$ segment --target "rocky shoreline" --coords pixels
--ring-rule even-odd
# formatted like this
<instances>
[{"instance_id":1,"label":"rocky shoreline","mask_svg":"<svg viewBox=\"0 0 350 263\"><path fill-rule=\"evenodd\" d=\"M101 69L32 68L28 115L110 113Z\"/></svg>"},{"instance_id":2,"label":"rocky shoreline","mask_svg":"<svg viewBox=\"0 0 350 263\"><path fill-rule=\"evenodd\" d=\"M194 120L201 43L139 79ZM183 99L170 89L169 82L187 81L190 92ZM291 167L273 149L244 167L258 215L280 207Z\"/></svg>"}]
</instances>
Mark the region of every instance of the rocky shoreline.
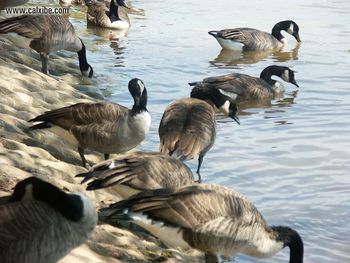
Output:
<instances>
[{"instance_id":1,"label":"rocky shoreline","mask_svg":"<svg viewBox=\"0 0 350 263\"><path fill-rule=\"evenodd\" d=\"M60 76L51 77L40 72L41 66L39 54L29 49L24 49L20 46L21 41L14 36L0 35L0 72L1 76L0 89L0 196L9 195L17 182L27 177L34 175L50 182L67 191L76 191L83 192L96 202L97 207L105 206L110 203L118 200L112 189L85 192L85 186L80 184L80 179L73 177L79 173L84 172L86 168L80 167L81 161L79 155L74 148L52 133L31 131L27 130L29 126L28 120L46 111L80 102L95 101L103 97L97 92L93 92L93 85L82 85L79 68L75 60L59 55L50 56L49 68L54 72L60 72ZM66 263L73 263L87 262L91 263L110 262L199 262L203 257L199 252L195 251L184 253L168 249L155 238L142 232L137 232L105 225L98 225L91 239L86 243L75 249L59 262ZM97 163L102 160L102 155L87 151L86 157L90 162Z\"/></svg>"}]
</instances>

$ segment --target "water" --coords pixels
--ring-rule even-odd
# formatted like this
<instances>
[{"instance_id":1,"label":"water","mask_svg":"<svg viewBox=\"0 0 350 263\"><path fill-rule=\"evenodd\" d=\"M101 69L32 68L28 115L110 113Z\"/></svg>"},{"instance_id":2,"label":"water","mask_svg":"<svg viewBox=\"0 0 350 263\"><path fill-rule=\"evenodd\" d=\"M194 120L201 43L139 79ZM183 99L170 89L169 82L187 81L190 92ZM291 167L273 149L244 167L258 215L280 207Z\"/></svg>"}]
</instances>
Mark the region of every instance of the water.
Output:
<instances>
[{"instance_id":1,"label":"water","mask_svg":"<svg viewBox=\"0 0 350 263\"><path fill-rule=\"evenodd\" d=\"M217 128L217 138L214 146L205 157L202 169L202 177L206 183L219 183L235 189L248 196L253 201L269 223L288 225L298 230L305 242L305 262L350 262L350 229L348 220L350 216L350 142L349 138L350 126L350 28L350 4L349 0L329 1L279 1L275 0L261 1L245 1L205 0L199 1L135 0L128 4L140 9L131 16L132 26L124 37L110 41L107 34L87 29L82 8L75 8L70 18L87 45L89 62L96 71L95 86L110 97L106 99L131 107L132 100L127 90L127 84L130 78L139 77L145 82L149 95L149 107L152 117L152 127L146 140L139 148L145 150L158 150L159 141L157 129L164 109L172 100L188 96L190 91L187 82L200 80L205 77L237 72L258 76L263 68L272 64L286 65L297 71L296 76L300 89L285 83L287 91L284 98L260 105L240 105L241 126L228 119L220 119ZM302 43L298 47L293 37L285 34L289 41L288 47L280 52L259 54L249 53L237 60L242 54L221 54L217 41L206 33L210 30L242 26L257 28L270 32L275 22L291 18L299 24ZM287 262L289 252L286 248L271 259L259 260L240 255L235 258L235 262ZM195 171L197 161L189 161L189 166Z\"/></svg>"}]
</instances>

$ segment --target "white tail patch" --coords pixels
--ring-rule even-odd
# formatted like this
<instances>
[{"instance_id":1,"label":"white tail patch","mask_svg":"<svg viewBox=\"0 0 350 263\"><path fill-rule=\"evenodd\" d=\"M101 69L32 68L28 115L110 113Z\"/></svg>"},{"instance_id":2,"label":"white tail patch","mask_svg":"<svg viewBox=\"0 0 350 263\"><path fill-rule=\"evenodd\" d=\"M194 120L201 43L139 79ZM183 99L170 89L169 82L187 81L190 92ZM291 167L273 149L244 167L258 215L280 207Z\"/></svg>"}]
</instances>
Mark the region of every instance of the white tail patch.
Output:
<instances>
[{"instance_id":1,"label":"white tail patch","mask_svg":"<svg viewBox=\"0 0 350 263\"><path fill-rule=\"evenodd\" d=\"M131 212L127 214L133 219L133 223L137 224L151 233L160 239L165 243L173 247L191 248L187 242L183 238L183 230L179 227L174 227L166 226L163 222L159 221L154 221L148 218L146 214L140 213L135 213Z\"/></svg>"},{"instance_id":2,"label":"white tail patch","mask_svg":"<svg viewBox=\"0 0 350 263\"><path fill-rule=\"evenodd\" d=\"M236 41L223 39L221 38L216 38L216 39L223 49L239 51L242 51L244 45L243 44Z\"/></svg>"}]
</instances>

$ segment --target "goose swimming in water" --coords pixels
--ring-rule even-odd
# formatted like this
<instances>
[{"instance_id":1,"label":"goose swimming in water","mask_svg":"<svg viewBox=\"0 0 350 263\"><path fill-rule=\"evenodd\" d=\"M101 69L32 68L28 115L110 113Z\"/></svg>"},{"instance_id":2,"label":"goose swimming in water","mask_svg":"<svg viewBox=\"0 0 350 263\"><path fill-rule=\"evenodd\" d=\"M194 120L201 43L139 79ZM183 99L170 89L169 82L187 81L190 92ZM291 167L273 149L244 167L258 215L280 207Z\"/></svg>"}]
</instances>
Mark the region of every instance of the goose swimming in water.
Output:
<instances>
[{"instance_id":1,"label":"goose swimming in water","mask_svg":"<svg viewBox=\"0 0 350 263\"><path fill-rule=\"evenodd\" d=\"M299 35L299 27L294 21L290 20L286 20L278 23L273 27L271 34L256 29L248 28L243 28L225 29L217 31L216 30L207 32L216 39L223 49L234 50L258 50L277 49L281 49L287 42L285 38L281 33L282 29L296 38L297 42L301 42Z\"/></svg>"},{"instance_id":2,"label":"goose swimming in water","mask_svg":"<svg viewBox=\"0 0 350 263\"><path fill-rule=\"evenodd\" d=\"M88 8L87 15L87 19L88 23L101 27L114 29L127 30L130 26L130 21L126 9L130 9L127 5L124 0L111 0L108 9L104 1L92 0L85 0L86 4Z\"/></svg>"},{"instance_id":3,"label":"goose swimming in water","mask_svg":"<svg viewBox=\"0 0 350 263\"><path fill-rule=\"evenodd\" d=\"M13 194L8 198L8 202L0 205L0 257L2 263L55 263L66 255L74 248L85 242L91 235L97 223L97 214L95 205L86 197L79 193L66 193L49 183L35 177L30 177L18 183L15 187Z\"/></svg>"},{"instance_id":4,"label":"goose swimming in water","mask_svg":"<svg viewBox=\"0 0 350 263\"><path fill-rule=\"evenodd\" d=\"M289 263L303 263L303 242L298 232L287 226L269 226L256 208L247 198L236 191L215 184L199 184L191 186L186 186L174 191L167 189L161 189L143 192L126 200L113 204L109 207L100 209L99 218L102 222L114 225L121 220L127 220L142 227L160 239L169 246L196 249L206 253L206 263L218 263L217 255L229 257L242 253L257 258L270 258L285 247L290 247Z\"/></svg>"},{"instance_id":5,"label":"goose swimming in water","mask_svg":"<svg viewBox=\"0 0 350 263\"><path fill-rule=\"evenodd\" d=\"M147 91L143 82L136 78L129 81L129 91L135 101L132 110L118 104L104 102L96 103L80 103L65 107L49 111L28 121L31 122L41 122L30 127L31 130L40 129L47 129L51 131L77 147L82 160L83 167L86 167L87 161L84 156L84 149L88 148L105 154L105 159L108 159L110 153L124 153L139 145L144 139L149 129L151 121L151 117L147 109Z\"/></svg>"},{"instance_id":6,"label":"goose swimming in water","mask_svg":"<svg viewBox=\"0 0 350 263\"><path fill-rule=\"evenodd\" d=\"M203 79L203 81L189 83L190 86L194 86L200 89L217 88L223 91L225 95L229 96L236 101L246 101L253 100L272 99L280 96L284 93L284 88L282 83L271 78L274 75L280 77L285 81L291 83L299 88L294 76L294 71L287 67L273 65L265 68L260 74L260 78L254 77L244 74L234 73L226 75L210 77Z\"/></svg>"},{"instance_id":7,"label":"goose swimming in water","mask_svg":"<svg viewBox=\"0 0 350 263\"><path fill-rule=\"evenodd\" d=\"M48 63L49 53L61 50L66 50L74 52L77 52L79 60L79 65L82 75L91 78L93 75L93 68L88 63L86 57L86 49L83 42L75 33L74 27L67 19L62 16L56 15L25 15L21 16L13 17L0 21L0 33L15 33L30 40L29 46L40 54L40 56L42 63L42 72L46 74L48 73Z\"/></svg>"}]
</instances>

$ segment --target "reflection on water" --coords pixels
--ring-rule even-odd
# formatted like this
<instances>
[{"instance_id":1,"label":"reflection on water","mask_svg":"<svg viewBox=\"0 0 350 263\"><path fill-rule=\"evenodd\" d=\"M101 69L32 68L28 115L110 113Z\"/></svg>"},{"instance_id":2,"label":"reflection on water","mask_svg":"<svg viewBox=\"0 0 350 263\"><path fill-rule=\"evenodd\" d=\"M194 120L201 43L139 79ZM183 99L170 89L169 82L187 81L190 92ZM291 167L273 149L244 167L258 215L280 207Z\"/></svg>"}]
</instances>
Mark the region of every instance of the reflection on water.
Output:
<instances>
[{"instance_id":1,"label":"reflection on water","mask_svg":"<svg viewBox=\"0 0 350 263\"><path fill-rule=\"evenodd\" d=\"M95 25L92 25L88 24L87 27L87 31L89 34L93 34L100 37L104 38L107 40L118 40L118 39L123 37L126 36L127 31L128 31L127 29L123 30L119 30L106 28L102 28Z\"/></svg>"},{"instance_id":2,"label":"reflection on water","mask_svg":"<svg viewBox=\"0 0 350 263\"><path fill-rule=\"evenodd\" d=\"M272 57L274 61L281 62L285 62L290 60L294 60L298 59L298 53L301 43L298 43L292 50L288 51L284 50L285 49L274 51L275 50L257 51L244 51L246 52L238 51L233 51L222 49L218 55L213 61L209 61L210 64L216 67L221 68L237 68L238 65L250 64L254 64L258 62L267 58Z\"/></svg>"}]
</instances>

